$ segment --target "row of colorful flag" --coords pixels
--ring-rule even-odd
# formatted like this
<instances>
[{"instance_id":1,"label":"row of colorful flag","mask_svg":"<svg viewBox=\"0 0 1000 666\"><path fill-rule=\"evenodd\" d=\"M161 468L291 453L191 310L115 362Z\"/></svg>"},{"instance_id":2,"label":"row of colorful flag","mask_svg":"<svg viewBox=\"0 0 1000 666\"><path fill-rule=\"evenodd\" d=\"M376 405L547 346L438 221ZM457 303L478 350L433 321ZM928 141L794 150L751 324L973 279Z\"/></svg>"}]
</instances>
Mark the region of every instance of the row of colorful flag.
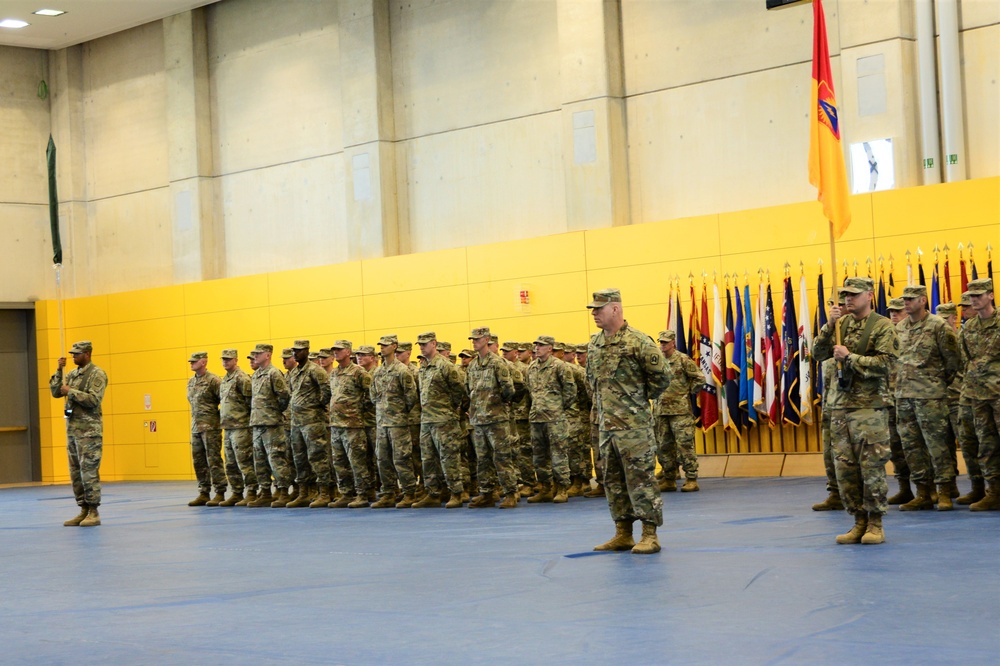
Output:
<instances>
[{"instance_id":1,"label":"row of colorful flag","mask_svg":"<svg viewBox=\"0 0 1000 666\"><path fill-rule=\"evenodd\" d=\"M695 360L705 378L698 396L692 396L692 406L697 422L706 431L718 425L740 437L744 428L751 428L765 422L771 425L813 423L815 406L821 401L822 379L812 356L813 336L827 321L826 299L822 271L815 285L816 304L812 305L805 275L801 275L796 288L795 279L788 273L783 279L777 316L769 277L765 280L762 274L756 297L752 296L749 284L729 286L729 275L721 292L717 281L711 285L714 308L710 313L707 279L702 285L699 300L693 280L689 286L690 313L686 325L681 307L681 287L676 280L672 282L668 303L667 328L675 332L677 349ZM940 303L953 301L950 285L950 266L946 257L942 271L935 260L930 286L926 281L923 265L919 261L916 275L907 264L907 283L928 286L930 308L935 312ZM891 267L887 279L880 264L874 304L876 310L885 316L896 287ZM960 259L960 286L965 292L969 280L979 279L979 272L971 256L967 265L964 256ZM986 276L992 276L992 261L989 255Z\"/></svg>"}]
</instances>

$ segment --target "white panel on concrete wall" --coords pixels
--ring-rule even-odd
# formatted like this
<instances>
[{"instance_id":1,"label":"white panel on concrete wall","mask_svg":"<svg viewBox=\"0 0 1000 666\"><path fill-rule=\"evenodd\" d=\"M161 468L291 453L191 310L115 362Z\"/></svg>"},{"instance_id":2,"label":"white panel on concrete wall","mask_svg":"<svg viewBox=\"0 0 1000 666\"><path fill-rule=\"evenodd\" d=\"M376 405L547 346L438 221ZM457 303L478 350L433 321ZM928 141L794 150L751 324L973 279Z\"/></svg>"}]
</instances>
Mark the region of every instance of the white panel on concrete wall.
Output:
<instances>
[{"instance_id":1,"label":"white panel on concrete wall","mask_svg":"<svg viewBox=\"0 0 1000 666\"><path fill-rule=\"evenodd\" d=\"M276 2L233 0L208 7L208 41L216 173L224 174L336 153L342 151L341 100L339 77L339 45L336 2Z\"/></svg>"},{"instance_id":2,"label":"white panel on concrete wall","mask_svg":"<svg viewBox=\"0 0 1000 666\"><path fill-rule=\"evenodd\" d=\"M161 22L157 21L87 43L84 47L84 114L88 199L105 198L165 186L168 181L168 154L163 32Z\"/></svg>"},{"instance_id":3,"label":"white panel on concrete wall","mask_svg":"<svg viewBox=\"0 0 1000 666\"><path fill-rule=\"evenodd\" d=\"M407 141L399 143L397 174L405 183L406 209L400 218L408 218L412 252L417 252L533 237L566 231L561 124L561 113L555 112Z\"/></svg>"},{"instance_id":4,"label":"white panel on concrete wall","mask_svg":"<svg viewBox=\"0 0 1000 666\"><path fill-rule=\"evenodd\" d=\"M47 53L41 50L0 46L0 131L2 135L2 158L0 164L0 200L7 202L30 203L47 202L47 184L45 154L49 131L49 99L40 99L37 94L40 82L47 78Z\"/></svg>"},{"instance_id":5,"label":"white panel on concrete wall","mask_svg":"<svg viewBox=\"0 0 1000 666\"><path fill-rule=\"evenodd\" d=\"M809 107L811 62L630 98L627 110L629 133L629 165L632 223L639 223L815 199L815 191L808 183L807 170ZM839 58L832 61L834 80L839 82Z\"/></svg>"},{"instance_id":6,"label":"white panel on concrete wall","mask_svg":"<svg viewBox=\"0 0 1000 666\"><path fill-rule=\"evenodd\" d=\"M391 3L390 13L396 133L398 140L553 110L559 107L559 52L555 1L512 2L508 0L412 0Z\"/></svg>"},{"instance_id":7,"label":"white panel on concrete wall","mask_svg":"<svg viewBox=\"0 0 1000 666\"><path fill-rule=\"evenodd\" d=\"M225 221L227 277L341 262L347 260L345 211L344 206L344 168L342 155L334 155L223 176L219 180L221 203Z\"/></svg>"},{"instance_id":8,"label":"white panel on concrete wall","mask_svg":"<svg viewBox=\"0 0 1000 666\"><path fill-rule=\"evenodd\" d=\"M880 53L869 56L857 58L857 104L859 116L867 116L885 113L887 109L886 88L885 55Z\"/></svg>"},{"instance_id":9,"label":"white panel on concrete wall","mask_svg":"<svg viewBox=\"0 0 1000 666\"><path fill-rule=\"evenodd\" d=\"M90 244L92 275L87 277L93 293L107 293L131 289L149 288L171 284L173 277L173 258L169 187L155 189L89 202L88 211L92 233ZM73 251L83 251L78 246Z\"/></svg>"},{"instance_id":10,"label":"white panel on concrete wall","mask_svg":"<svg viewBox=\"0 0 1000 666\"><path fill-rule=\"evenodd\" d=\"M980 178L1000 175L1000 127L997 110L1000 105L1000 24L961 33L960 39L961 53L964 70L962 79L965 108L966 143L969 157L968 166L968 178Z\"/></svg>"}]
</instances>

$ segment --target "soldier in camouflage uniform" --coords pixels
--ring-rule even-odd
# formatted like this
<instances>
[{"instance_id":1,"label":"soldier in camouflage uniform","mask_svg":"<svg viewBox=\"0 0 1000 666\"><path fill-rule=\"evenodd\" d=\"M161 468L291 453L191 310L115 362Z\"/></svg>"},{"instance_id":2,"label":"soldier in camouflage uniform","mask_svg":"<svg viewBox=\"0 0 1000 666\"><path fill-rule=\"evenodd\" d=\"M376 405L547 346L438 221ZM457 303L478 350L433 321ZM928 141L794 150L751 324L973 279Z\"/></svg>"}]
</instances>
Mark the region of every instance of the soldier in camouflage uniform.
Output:
<instances>
[{"instance_id":1,"label":"soldier in camouflage uniform","mask_svg":"<svg viewBox=\"0 0 1000 666\"><path fill-rule=\"evenodd\" d=\"M226 374L221 380L220 391L220 424L224 431L224 447L225 469L232 495L221 503L220 506L243 506L257 498L257 479L254 469L252 436L249 424L251 406L252 390L250 378L238 365L238 354L236 349L227 349L222 352L221 358Z\"/></svg>"},{"instance_id":2,"label":"soldier in camouflage uniform","mask_svg":"<svg viewBox=\"0 0 1000 666\"><path fill-rule=\"evenodd\" d=\"M466 398L458 410L459 426L462 436L460 467L463 483L463 491L462 495L463 503L468 502L470 498L470 493L476 493L478 486L475 450L472 440L472 429L468 417L469 401L466 393ZM455 367L464 390L466 383L466 370L463 364L456 364L456 356L451 352L452 346L450 342L438 341L437 346L437 351Z\"/></svg>"},{"instance_id":3,"label":"soldier in camouflage uniform","mask_svg":"<svg viewBox=\"0 0 1000 666\"><path fill-rule=\"evenodd\" d=\"M514 400L508 405L509 423L509 429L511 440L511 461L517 481L518 491L515 498L519 502L521 495L520 490L523 484L520 465L521 445L517 428L515 409L517 405L522 402L527 393L526 378L520 367L516 357L516 343L506 343L506 345L514 344L515 352L511 353L501 349L497 334L490 334L489 351L500 358L506 365L510 371L515 390Z\"/></svg>"},{"instance_id":4,"label":"soldier in camouflage uniform","mask_svg":"<svg viewBox=\"0 0 1000 666\"><path fill-rule=\"evenodd\" d=\"M904 289L903 298L907 317L895 326L900 345L900 352L896 363L897 377L895 392L897 424L908 466L917 488L917 497L899 507L905 511L934 508L931 495L935 482L938 486L938 510L952 510L951 490L955 483L955 468L947 442L949 423L947 391L959 368L960 358L956 335L943 319L927 311L926 286L912 284Z\"/></svg>"},{"instance_id":5,"label":"soldier in camouflage uniform","mask_svg":"<svg viewBox=\"0 0 1000 666\"><path fill-rule=\"evenodd\" d=\"M419 335L417 341L425 360L419 375L421 414L421 451L423 459L423 473L427 496L412 506L416 508L440 506L440 497L446 485L451 494L445 508L458 508L462 506L463 482L460 463L461 448L464 437L459 425L458 411L467 401L468 397L457 368L438 352L438 344L435 332L426 332ZM441 479L439 469L443 471L444 480Z\"/></svg>"},{"instance_id":6,"label":"soldier in camouflage uniform","mask_svg":"<svg viewBox=\"0 0 1000 666\"><path fill-rule=\"evenodd\" d=\"M497 500L496 489L498 483L503 495L500 508L505 509L515 508L517 504L517 478L513 458L513 441L510 430L510 404L514 401L516 394L512 373L506 361L490 350L490 330L487 326L473 329L469 337L478 356L467 367L466 382L470 400L469 417L476 454L479 494L470 501L469 508L485 508L495 506Z\"/></svg>"},{"instance_id":7,"label":"soldier in camouflage uniform","mask_svg":"<svg viewBox=\"0 0 1000 666\"><path fill-rule=\"evenodd\" d=\"M190 440L193 465L199 488L199 495L187 506L216 506L223 502L227 484L222 454L222 435L219 412L221 379L207 370L207 352L193 352L188 360L194 376L189 380L187 387L187 395L191 408L192 423ZM210 499L209 493L214 485L216 496Z\"/></svg>"},{"instance_id":8,"label":"soldier in camouflage uniform","mask_svg":"<svg viewBox=\"0 0 1000 666\"><path fill-rule=\"evenodd\" d=\"M260 490L257 500L248 503L247 507L284 507L288 501L288 487L293 480L294 473L289 452L284 413L290 402L290 394L284 375L272 363L273 345L262 343L256 346L253 352L256 368L251 380L252 391L250 424L253 437L255 469ZM272 497L270 485L265 481L272 473L277 493Z\"/></svg>"},{"instance_id":9,"label":"soldier in camouflage uniform","mask_svg":"<svg viewBox=\"0 0 1000 666\"><path fill-rule=\"evenodd\" d=\"M899 488L898 492L887 499L888 504L893 505L905 504L914 498L910 484L910 470L906 460L897 425L895 397L898 361L893 361L888 375L886 402L889 425L890 441L890 460L893 464L894 474ZM887 309L891 323L895 326L906 318L904 310L905 305L902 297L890 299Z\"/></svg>"},{"instance_id":10,"label":"soldier in camouflage uniform","mask_svg":"<svg viewBox=\"0 0 1000 666\"><path fill-rule=\"evenodd\" d=\"M583 494L589 498L605 497L605 492L603 484L604 474L604 461L600 453L600 443L599 428L596 409L593 404L593 397L591 394L591 406L588 416L588 426L590 455L593 461L595 480L594 486ZM588 356L588 343L577 345L577 362L586 371ZM588 381L588 393L591 389Z\"/></svg>"},{"instance_id":11,"label":"soldier in camouflage uniform","mask_svg":"<svg viewBox=\"0 0 1000 666\"><path fill-rule=\"evenodd\" d=\"M57 362L57 369L50 379L49 388L54 398L65 398L64 414L67 422L67 447L69 471L75 500L81 510L77 516L64 522L64 526L99 526L101 522L98 508L101 502L101 489L99 472L103 450L102 402L108 382L107 373L91 362L92 342L84 340L73 344L70 351L76 368L68 373L63 381L66 358L61 356Z\"/></svg>"},{"instance_id":12,"label":"soldier in camouflage uniform","mask_svg":"<svg viewBox=\"0 0 1000 666\"><path fill-rule=\"evenodd\" d=\"M294 482L298 467L295 462L295 454L292 449L291 416L291 400L288 404L282 414L282 424L285 430L286 458L293 473L293 478L288 490L288 502L294 501L303 490L303 486L294 484ZM281 355L283 366L286 372L282 373L287 385L289 373L297 366L294 350L290 348L284 348ZM307 452L303 451L298 454L307 461L308 457Z\"/></svg>"},{"instance_id":13,"label":"soldier in camouflage uniform","mask_svg":"<svg viewBox=\"0 0 1000 666\"><path fill-rule=\"evenodd\" d=\"M331 389L330 417L331 429L331 445L335 471L342 496L328 506L335 508L364 508L369 506L369 496L373 482L368 461L368 441L365 429L364 404L366 396L370 401L371 375L352 361L352 341L338 339L332 347L338 366L332 370L329 381Z\"/></svg>"},{"instance_id":14,"label":"soldier in camouflage uniform","mask_svg":"<svg viewBox=\"0 0 1000 666\"><path fill-rule=\"evenodd\" d=\"M571 484L567 491L567 497L582 497L584 493L584 484L588 489L591 476L590 447L590 428L589 419L592 406L592 400L584 368L576 363L576 346L564 343L562 347L563 351L563 361L572 373L576 386L576 401L573 409L567 415L570 439L569 447Z\"/></svg>"},{"instance_id":15,"label":"soldier in camouflage uniform","mask_svg":"<svg viewBox=\"0 0 1000 666\"><path fill-rule=\"evenodd\" d=\"M422 481L422 463L420 451L420 416L419 391L419 367L416 362L411 362L412 348L412 342L400 342L395 353L396 359L408 370L413 378L418 394L418 400L408 414L407 421L409 426L413 453L413 471L416 482L415 499L421 499L425 492Z\"/></svg>"},{"instance_id":16,"label":"soldier in camouflage uniform","mask_svg":"<svg viewBox=\"0 0 1000 666\"><path fill-rule=\"evenodd\" d=\"M576 383L571 371L566 364L553 356L553 349L556 343L552 336L541 335L535 342L535 359L529 367L527 384L531 395L531 406L529 414L535 469L540 488L537 493L528 498L529 503L553 502L560 503L568 501L567 489L571 483L568 452L569 438L567 415L576 403Z\"/></svg>"},{"instance_id":17,"label":"soldier in camouflage uniform","mask_svg":"<svg viewBox=\"0 0 1000 666\"><path fill-rule=\"evenodd\" d=\"M661 551L656 531L662 523L662 502L655 480L656 442L650 401L657 401L671 383L671 370L657 346L649 336L628 325L624 317L620 291L615 288L593 292L593 301L587 305L600 332L591 341L588 355L587 378L591 385L599 424L601 454L605 461L605 486L610 512L616 526L615 537L595 547L597 551L629 550L637 554L651 554ZM632 525L638 518L642 523L642 539L637 545L632 537Z\"/></svg>"},{"instance_id":18,"label":"soldier in camouflage uniform","mask_svg":"<svg viewBox=\"0 0 1000 666\"><path fill-rule=\"evenodd\" d=\"M522 388L511 407L511 425L515 448L514 459L518 477L519 493L527 496L535 482L529 421L528 417L530 410L530 393L527 389L527 365L521 362L519 356L519 342L506 341L500 348L504 359L508 361L516 387L520 381Z\"/></svg>"},{"instance_id":19,"label":"soldier in camouflage uniform","mask_svg":"<svg viewBox=\"0 0 1000 666\"><path fill-rule=\"evenodd\" d=\"M827 482L828 498L822 502L812 505L812 511L839 511L845 508L840 496L835 467L832 440L830 410L828 405L837 401L836 394L838 389L836 360L831 357L820 363L823 390L821 409L822 413L821 428L823 459ZM838 295L838 303L842 308L845 304L843 295ZM891 391L885 398L886 403L891 402ZM900 458L902 456L900 447Z\"/></svg>"},{"instance_id":20,"label":"soldier in camouflage uniform","mask_svg":"<svg viewBox=\"0 0 1000 666\"><path fill-rule=\"evenodd\" d=\"M838 487L847 511L855 516L855 525L850 531L836 538L837 543L879 544L884 542L882 518L887 509L885 465L889 457L889 436L885 397L887 377L892 363L898 354L899 343L891 323L872 310L873 281L869 278L855 277L847 279L839 291L845 296L847 316L843 317L841 306L831 306L829 322L820 329L814 343L814 358L821 362L833 356L842 366L844 375L840 392L827 403L831 413L831 428ZM836 344L836 332L839 327L842 344Z\"/></svg>"},{"instance_id":21,"label":"soldier in camouflage uniform","mask_svg":"<svg viewBox=\"0 0 1000 666\"><path fill-rule=\"evenodd\" d=\"M296 483L299 489L296 499L288 503L288 507L326 508L332 502L331 493L332 480L330 465L331 454L328 409L331 396L331 390L327 373L316 363L309 360L309 340L296 340L292 348L298 366L288 372L288 381L291 394L291 430L293 451L303 448L307 456L303 463Z\"/></svg>"},{"instance_id":22,"label":"soldier in camouflage uniform","mask_svg":"<svg viewBox=\"0 0 1000 666\"><path fill-rule=\"evenodd\" d=\"M410 412L419 401L416 384L408 368L395 358L398 340L395 334L382 336L378 342L383 363L373 374L370 391L376 410L376 450L382 486L382 495L371 508L410 508L415 500L416 481L412 465L412 443L408 420ZM397 491L401 485L403 496L397 499Z\"/></svg>"},{"instance_id":23,"label":"soldier in camouflage uniform","mask_svg":"<svg viewBox=\"0 0 1000 666\"><path fill-rule=\"evenodd\" d=\"M686 479L681 490L685 492L698 491L698 463L695 450L694 437L695 424L691 409L690 395L696 395L704 384L704 377L696 364L685 354L676 350L676 333L672 330L660 332L658 336L659 347L671 371L672 381L653 407L658 445L657 457L664 474L659 486L660 491L676 491L676 479L678 464L683 469Z\"/></svg>"},{"instance_id":24,"label":"soldier in camouflage uniform","mask_svg":"<svg viewBox=\"0 0 1000 666\"><path fill-rule=\"evenodd\" d=\"M371 398L370 394L366 393L363 397L363 417L367 442L366 460L368 465L369 475L373 482L369 492L369 502L375 502L379 483L379 472L376 454L376 415L375 406ZM356 363L372 377L377 366L374 346L368 345L362 345L357 348L355 356Z\"/></svg>"},{"instance_id":25,"label":"soldier in camouflage uniform","mask_svg":"<svg viewBox=\"0 0 1000 666\"><path fill-rule=\"evenodd\" d=\"M967 321L960 334L960 347L965 368L962 395L968 401L979 446L978 459L987 488L985 496L969 506L971 511L990 511L1000 509L1000 395L1000 319L995 306L992 278L969 281L968 290L975 316Z\"/></svg>"}]
</instances>

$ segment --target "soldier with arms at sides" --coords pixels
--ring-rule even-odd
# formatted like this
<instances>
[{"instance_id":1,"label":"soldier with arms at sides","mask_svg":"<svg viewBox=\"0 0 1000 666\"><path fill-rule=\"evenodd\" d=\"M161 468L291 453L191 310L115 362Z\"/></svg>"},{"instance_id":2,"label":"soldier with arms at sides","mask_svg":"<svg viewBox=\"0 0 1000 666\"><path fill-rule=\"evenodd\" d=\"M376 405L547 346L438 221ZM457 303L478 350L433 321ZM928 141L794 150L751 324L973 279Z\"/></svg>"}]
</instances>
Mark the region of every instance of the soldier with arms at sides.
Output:
<instances>
[{"instance_id":1,"label":"soldier with arms at sides","mask_svg":"<svg viewBox=\"0 0 1000 666\"><path fill-rule=\"evenodd\" d=\"M199 495L187 504L191 506L217 506L223 501L227 485L225 470L222 455L222 435L219 410L221 379L207 370L207 352L193 352L188 360L194 376L188 381L187 394L191 409L192 424L191 429L191 448L193 464L199 487ZM209 492L214 485L217 494L210 499Z\"/></svg>"},{"instance_id":2,"label":"soldier with arms at sides","mask_svg":"<svg viewBox=\"0 0 1000 666\"><path fill-rule=\"evenodd\" d=\"M220 391L220 424L224 429L224 448L225 468L232 494L229 498L221 502L220 506L234 506L247 499L242 506L257 499L258 485L254 467L252 435L249 424L252 395L252 387L250 377L238 366L238 354L236 349L227 349L222 352L221 358L226 374L221 380Z\"/></svg>"},{"instance_id":3,"label":"soldier with arms at sides","mask_svg":"<svg viewBox=\"0 0 1000 666\"><path fill-rule=\"evenodd\" d=\"M672 381L654 405L658 446L657 458L663 471L663 478L660 483L660 491L676 491L676 480L678 465L684 470L686 480L681 489L683 493L697 491L698 465L694 441L695 424L691 409L690 396L698 393L704 382L704 377L696 364L685 354L676 350L676 332L671 330L659 332L658 340L660 349L671 371Z\"/></svg>"}]
</instances>

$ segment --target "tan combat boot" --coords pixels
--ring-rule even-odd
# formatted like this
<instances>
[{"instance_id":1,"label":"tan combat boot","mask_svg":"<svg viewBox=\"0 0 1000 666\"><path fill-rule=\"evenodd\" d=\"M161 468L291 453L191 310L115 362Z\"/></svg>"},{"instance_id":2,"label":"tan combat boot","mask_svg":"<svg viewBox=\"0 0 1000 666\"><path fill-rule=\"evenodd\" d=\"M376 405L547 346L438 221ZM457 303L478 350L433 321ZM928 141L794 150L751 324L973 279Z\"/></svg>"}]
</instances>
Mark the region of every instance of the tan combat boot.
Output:
<instances>
[{"instance_id":1,"label":"tan combat boot","mask_svg":"<svg viewBox=\"0 0 1000 666\"><path fill-rule=\"evenodd\" d=\"M312 484L301 484L298 493L294 498L289 494L286 506L288 508L293 508L308 507L312 500L310 496L311 492Z\"/></svg>"},{"instance_id":2,"label":"tan combat boot","mask_svg":"<svg viewBox=\"0 0 1000 666\"><path fill-rule=\"evenodd\" d=\"M630 550L634 554L653 554L661 551L661 547L656 532L656 524L648 522L642 522L643 527L641 541Z\"/></svg>"},{"instance_id":3,"label":"tan combat boot","mask_svg":"<svg viewBox=\"0 0 1000 666\"><path fill-rule=\"evenodd\" d=\"M624 551L631 550L636 545L632 535L632 521L616 521L616 533L609 541L594 547L593 551Z\"/></svg>"},{"instance_id":4,"label":"tan combat boot","mask_svg":"<svg viewBox=\"0 0 1000 666\"><path fill-rule=\"evenodd\" d=\"M347 504L347 508L368 508L370 504L367 493L359 493L351 502Z\"/></svg>"},{"instance_id":5,"label":"tan combat boot","mask_svg":"<svg viewBox=\"0 0 1000 666\"><path fill-rule=\"evenodd\" d=\"M273 508L282 508L287 507L288 503L288 498L287 489L282 488L278 488L278 492L270 506Z\"/></svg>"},{"instance_id":6,"label":"tan combat boot","mask_svg":"<svg viewBox=\"0 0 1000 666\"><path fill-rule=\"evenodd\" d=\"M984 498L970 505L970 511L991 511L1000 510L1000 481L996 480L990 480L989 485Z\"/></svg>"},{"instance_id":7,"label":"tan combat boot","mask_svg":"<svg viewBox=\"0 0 1000 666\"><path fill-rule=\"evenodd\" d=\"M519 499L519 495L515 492L513 493L509 493L503 496L499 506L500 509L509 509L516 508L518 504Z\"/></svg>"},{"instance_id":8,"label":"tan combat boot","mask_svg":"<svg viewBox=\"0 0 1000 666\"><path fill-rule=\"evenodd\" d=\"M329 491L329 485L319 487L317 495L309 505L309 508L328 508L328 507L332 500Z\"/></svg>"},{"instance_id":9,"label":"tan combat boot","mask_svg":"<svg viewBox=\"0 0 1000 666\"><path fill-rule=\"evenodd\" d=\"M189 507L203 506L207 504L210 499L209 493L205 492L200 492L199 495L188 503Z\"/></svg>"},{"instance_id":10,"label":"tan combat boot","mask_svg":"<svg viewBox=\"0 0 1000 666\"><path fill-rule=\"evenodd\" d=\"M560 484L554 484L553 498L552 501L554 503L564 503L568 502L568 489Z\"/></svg>"},{"instance_id":11,"label":"tan combat boot","mask_svg":"<svg viewBox=\"0 0 1000 666\"><path fill-rule=\"evenodd\" d=\"M953 499L959 497L960 493L957 486L957 480L953 478L948 484L949 497Z\"/></svg>"},{"instance_id":12,"label":"tan combat boot","mask_svg":"<svg viewBox=\"0 0 1000 666\"><path fill-rule=\"evenodd\" d=\"M542 485L538 492L527 499L527 503L537 503L552 502L554 497L552 486L551 484L542 484Z\"/></svg>"},{"instance_id":13,"label":"tan combat boot","mask_svg":"<svg viewBox=\"0 0 1000 666\"><path fill-rule=\"evenodd\" d=\"M943 483L938 485L938 494L937 511L948 511L953 510L953 503L950 491L950 483Z\"/></svg>"},{"instance_id":14,"label":"tan combat boot","mask_svg":"<svg viewBox=\"0 0 1000 666\"><path fill-rule=\"evenodd\" d=\"M377 501L370 505L374 509L389 508L394 508L397 500L395 493L384 493Z\"/></svg>"},{"instance_id":15,"label":"tan combat boot","mask_svg":"<svg viewBox=\"0 0 1000 666\"><path fill-rule=\"evenodd\" d=\"M527 497L534 493L533 488L530 484L520 484L518 490L521 495Z\"/></svg>"},{"instance_id":16,"label":"tan combat boot","mask_svg":"<svg viewBox=\"0 0 1000 666\"><path fill-rule=\"evenodd\" d=\"M441 505L439 496L431 493L426 493L423 498L413 503L412 508L439 508Z\"/></svg>"},{"instance_id":17,"label":"tan combat boot","mask_svg":"<svg viewBox=\"0 0 1000 666\"><path fill-rule=\"evenodd\" d=\"M225 500L225 496L224 492L217 492L207 503L206 501L206 506L220 506Z\"/></svg>"},{"instance_id":18,"label":"tan combat boot","mask_svg":"<svg viewBox=\"0 0 1000 666\"><path fill-rule=\"evenodd\" d=\"M468 504L468 508L492 508L496 505L497 497L495 491L489 491L481 494L472 499Z\"/></svg>"},{"instance_id":19,"label":"tan combat boot","mask_svg":"<svg viewBox=\"0 0 1000 666\"><path fill-rule=\"evenodd\" d=\"M898 505L905 504L914 499L908 478L906 479L901 478L897 479L899 490L895 495L890 496L887 500L888 504L893 505Z\"/></svg>"},{"instance_id":20,"label":"tan combat boot","mask_svg":"<svg viewBox=\"0 0 1000 666\"><path fill-rule=\"evenodd\" d=\"M846 533L836 537L836 543L841 544L854 544L861 543L862 538L865 534L868 526L868 516L867 512L862 511L855 514L855 523L851 530Z\"/></svg>"},{"instance_id":21,"label":"tan combat boot","mask_svg":"<svg viewBox=\"0 0 1000 666\"><path fill-rule=\"evenodd\" d=\"M230 507L235 506L245 498L242 492L233 492L230 497L221 502L218 506Z\"/></svg>"},{"instance_id":22,"label":"tan combat boot","mask_svg":"<svg viewBox=\"0 0 1000 666\"><path fill-rule=\"evenodd\" d=\"M347 508L356 498L354 494L343 494L335 500L332 501L327 505L331 508Z\"/></svg>"},{"instance_id":23,"label":"tan combat boot","mask_svg":"<svg viewBox=\"0 0 1000 666\"><path fill-rule=\"evenodd\" d=\"M76 516L68 520L63 523L64 526L79 526L82 521L88 516L89 510L89 506L86 504L82 504L80 507L80 513Z\"/></svg>"},{"instance_id":24,"label":"tan combat boot","mask_svg":"<svg viewBox=\"0 0 1000 666\"><path fill-rule=\"evenodd\" d=\"M567 497L582 497L584 493L581 482L579 478L574 478L570 486L566 490Z\"/></svg>"},{"instance_id":25,"label":"tan combat boot","mask_svg":"<svg viewBox=\"0 0 1000 666\"><path fill-rule=\"evenodd\" d=\"M861 539L861 543L867 545L880 544L884 543L885 539L882 522L882 515L878 514L871 514L868 518L868 523L865 533Z\"/></svg>"},{"instance_id":26,"label":"tan combat boot","mask_svg":"<svg viewBox=\"0 0 1000 666\"><path fill-rule=\"evenodd\" d=\"M590 498L605 497L605 490L603 485L599 482L597 482L594 488L584 493L584 497Z\"/></svg>"},{"instance_id":27,"label":"tan combat boot","mask_svg":"<svg viewBox=\"0 0 1000 666\"><path fill-rule=\"evenodd\" d=\"M461 508L463 504L463 493L452 493L450 498L445 505L445 509Z\"/></svg>"},{"instance_id":28,"label":"tan combat boot","mask_svg":"<svg viewBox=\"0 0 1000 666\"><path fill-rule=\"evenodd\" d=\"M659 480L658 484L658 488L660 492L677 492L676 478L671 478L664 476Z\"/></svg>"},{"instance_id":29,"label":"tan combat boot","mask_svg":"<svg viewBox=\"0 0 1000 666\"><path fill-rule=\"evenodd\" d=\"M249 489L246 494L243 498L236 502L235 506L249 506L251 502L256 501L257 497L257 492L253 489Z\"/></svg>"},{"instance_id":30,"label":"tan combat boot","mask_svg":"<svg viewBox=\"0 0 1000 666\"><path fill-rule=\"evenodd\" d=\"M79 525L83 527L98 526L102 524L97 506L90 506L88 514L80 523Z\"/></svg>"},{"instance_id":31,"label":"tan combat boot","mask_svg":"<svg viewBox=\"0 0 1000 666\"><path fill-rule=\"evenodd\" d=\"M688 478L684 483L681 488L681 492L696 492L700 490L698 483L696 478Z\"/></svg>"},{"instance_id":32,"label":"tan combat boot","mask_svg":"<svg viewBox=\"0 0 1000 666\"><path fill-rule=\"evenodd\" d=\"M812 510L817 511L830 511L835 510L839 511L845 508L838 493L831 491L828 496L827 499L820 503L815 504L812 506Z\"/></svg>"},{"instance_id":33,"label":"tan combat boot","mask_svg":"<svg viewBox=\"0 0 1000 666\"><path fill-rule=\"evenodd\" d=\"M917 489L917 494L913 499L899 507L901 511L929 510L933 508L934 502L931 495L931 490L934 484L924 483L916 483Z\"/></svg>"},{"instance_id":34,"label":"tan combat boot","mask_svg":"<svg viewBox=\"0 0 1000 666\"><path fill-rule=\"evenodd\" d=\"M395 508L401 509L404 508L411 508L415 502L414 495L409 492L405 492L402 496L395 504Z\"/></svg>"},{"instance_id":35,"label":"tan combat boot","mask_svg":"<svg viewBox=\"0 0 1000 666\"><path fill-rule=\"evenodd\" d=\"M289 503L297 499L301 493L301 488L297 484L292 484L287 490Z\"/></svg>"},{"instance_id":36,"label":"tan combat boot","mask_svg":"<svg viewBox=\"0 0 1000 666\"><path fill-rule=\"evenodd\" d=\"M270 486L268 486L263 488L255 500L248 502L247 506L253 508L266 507L270 507L273 500L272 492Z\"/></svg>"},{"instance_id":37,"label":"tan combat boot","mask_svg":"<svg viewBox=\"0 0 1000 666\"><path fill-rule=\"evenodd\" d=\"M985 483L983 478L972 479L972 488L968 494L959 497L955 499L955 503L962 505L969 505L979 501L985 497Z\"/></svg>"}]
</instances>

